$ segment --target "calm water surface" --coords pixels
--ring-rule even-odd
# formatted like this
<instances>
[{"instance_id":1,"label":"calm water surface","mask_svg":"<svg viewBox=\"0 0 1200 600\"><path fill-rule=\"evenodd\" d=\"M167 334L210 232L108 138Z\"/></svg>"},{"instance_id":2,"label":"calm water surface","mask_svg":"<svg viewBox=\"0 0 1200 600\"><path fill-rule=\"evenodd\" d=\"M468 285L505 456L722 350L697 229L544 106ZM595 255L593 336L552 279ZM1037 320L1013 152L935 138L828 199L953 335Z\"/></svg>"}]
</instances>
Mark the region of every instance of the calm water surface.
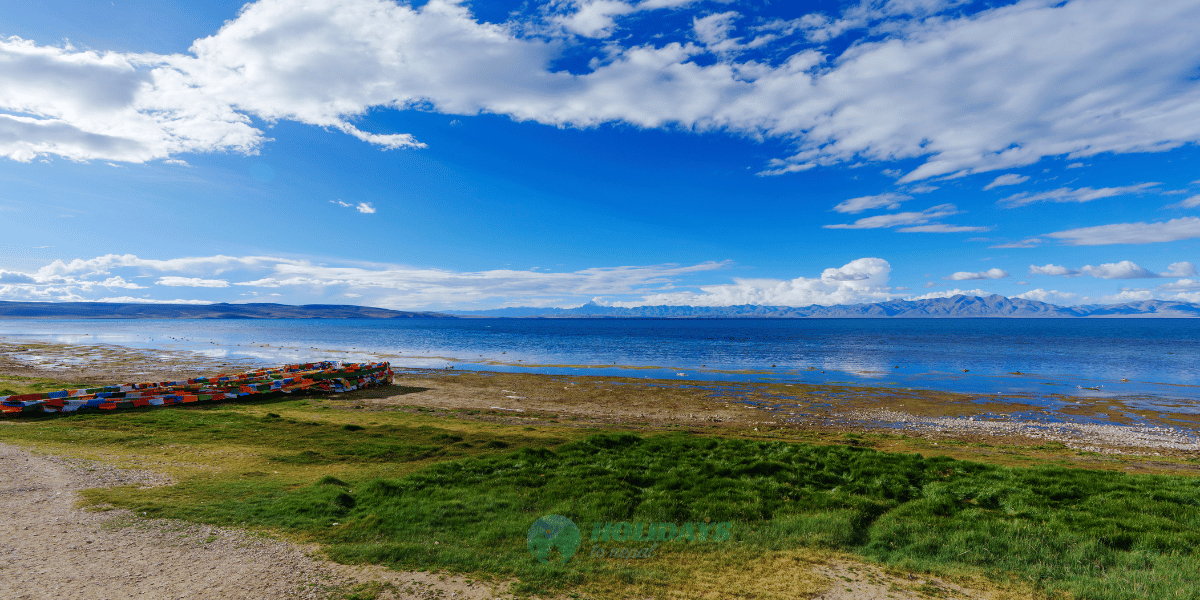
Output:
<instances>
[{"instance_id":1,"label":"calm water surface","mask_svg":"<svg viewBox=\"0 0 1200 600\"><path fill-rule=\"evenodd\" d=\"M11 339L37 339L68 343L100 343L194 351L217 357L246 357L272 363L331 358L349 360L383 358L400 367L434 367L709 380L778 380L884 385L969 392L1081 395L1085 396L1132 395L1187 400L1178 409L1192 411L1200 397L1200 319L697 319L399 319L395 320L0 320L0 336Z\"/></svg>"}]
</instances>

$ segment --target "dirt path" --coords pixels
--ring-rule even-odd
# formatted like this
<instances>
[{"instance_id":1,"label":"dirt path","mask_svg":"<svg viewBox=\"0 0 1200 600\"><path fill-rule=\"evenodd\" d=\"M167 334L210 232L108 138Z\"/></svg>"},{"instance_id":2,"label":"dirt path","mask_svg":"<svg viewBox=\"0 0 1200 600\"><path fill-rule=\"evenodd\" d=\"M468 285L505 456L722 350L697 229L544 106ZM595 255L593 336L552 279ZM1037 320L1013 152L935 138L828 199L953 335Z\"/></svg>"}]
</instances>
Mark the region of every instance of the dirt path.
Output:
<instances>
[{"instance_id":1,"label":"dirt path","mask_svg":"<svg viewBox=\"0 0 1200 600\"><path fill-rule=\"evenodd\" d=\"M488 586L422 573L387 572L380 569L358 570L310 558L302 547L243 531L164 520L142 520L125 511L96 512L75 508L79 490L112 485L163 485L171 482L150 472L123 470L91 462L32 454L15 446L0 444L0 597L7 600L42 599L234 599L335 598L359 586L376 587L387 582L395 586L383 595L396 598L447 598L481 600L495 597Z\"/></svg>"}]
</instances>

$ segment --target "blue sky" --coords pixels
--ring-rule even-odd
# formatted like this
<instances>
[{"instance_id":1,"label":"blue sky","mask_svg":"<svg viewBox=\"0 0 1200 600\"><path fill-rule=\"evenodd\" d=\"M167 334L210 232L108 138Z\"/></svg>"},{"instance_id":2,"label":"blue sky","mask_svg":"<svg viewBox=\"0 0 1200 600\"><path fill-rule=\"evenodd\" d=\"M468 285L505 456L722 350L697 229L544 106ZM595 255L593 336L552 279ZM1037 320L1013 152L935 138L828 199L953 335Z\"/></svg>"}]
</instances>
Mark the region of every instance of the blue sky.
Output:
<instances>
[{"instance_id":1,"label":"blue sky","mask_svg":"<svg viewBox=\"0 0 1200 600\"><path fill-rule=\"evenodd\" d=\"M834 304L988 292L1070 305L1172 298L1200 303L1200 155L1200 3L1165 0L1148 5L1108 0L985 2L906 0L847 2L726 2L675 0L560 0L548 3L351 0L76 2L50 0L0 5L0 300L348 303L421 310L577 305L593 299L611 304Z\"/></svg>"}]
</instances>

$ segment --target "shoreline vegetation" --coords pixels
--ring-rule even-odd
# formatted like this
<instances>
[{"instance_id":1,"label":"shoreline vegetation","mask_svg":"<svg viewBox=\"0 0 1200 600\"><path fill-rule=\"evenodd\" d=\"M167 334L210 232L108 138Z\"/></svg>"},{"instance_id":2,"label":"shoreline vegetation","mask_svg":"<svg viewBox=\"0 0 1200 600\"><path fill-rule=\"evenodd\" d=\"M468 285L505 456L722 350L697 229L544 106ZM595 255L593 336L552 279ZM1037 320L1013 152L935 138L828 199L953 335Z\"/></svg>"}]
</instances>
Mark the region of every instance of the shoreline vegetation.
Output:
<instances>
[{"instance_id":1,"label":"shoreline vegetation","mask_svg":"<svg viewBox=\"0 0 1200 600\"><path fill-rule=\"evenodd\" d=\"M162 473L177 483L145 489L132 485L84 490L82 502L96 510L125 509L146 519L170 519L269 532L318 547L336 562L451 574L504 583L517 596L568 598L798 598L841 592L842 577L856 580L841 597L1133 598L1200 598L1200 470L1195 415L1120 407L1103 398L1051 412L1006 396L1002 402L973 395L829 385L662 381L628 378L400 368L393 386L354 392L104 414L0 420L0 441L35 451ZM37 352L76 357L75 362L43 362L44 369L0 354L0 390L27 393L84 384L216 374L200 358L152 351L43 344ZM730 541L707 546L661 542L652 557L616 561L591 557L593 523L733 523ZM553 514L568 516L584 534L580 550L566 565L532 560L525 534L536 519ZM404 597L401 589L379 585L344 590L343 598ZM877 586L854 596L869 578Z\"/></svg>"}]
</instances>

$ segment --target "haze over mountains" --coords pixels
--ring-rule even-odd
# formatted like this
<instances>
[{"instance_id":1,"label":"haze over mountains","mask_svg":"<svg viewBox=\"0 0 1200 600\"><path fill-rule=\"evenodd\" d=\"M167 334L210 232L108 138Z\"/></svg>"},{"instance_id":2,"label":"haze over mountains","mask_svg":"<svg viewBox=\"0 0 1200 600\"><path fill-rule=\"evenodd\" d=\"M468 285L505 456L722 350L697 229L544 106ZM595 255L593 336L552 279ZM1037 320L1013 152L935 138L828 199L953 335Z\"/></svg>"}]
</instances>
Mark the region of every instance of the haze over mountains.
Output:
<instances>
[{"instance_id":1,"label":"haze over mountains","mask_svg":"<svg viewBox=\"0 0 1200 600\"><path fill-rule=\"evenodd\" d=\"M871 304L795 307L751 305L716 307L671 306L613 307L590 303L574 308L517 307L474 311L415 312L349 305L290 305L259 303L237 304L154 304L83 302L65 303L0 301L0 319L24 318L169 319L268 319L272 318L315 319L475 318L498 317L545 318L996 318L1113 318L1128 317L1151 318L1200 318L1200 304L1175 301L1152 300L1113 305L1092 305L1065 307L1042 302L994 295L985 297L959 295L948 298L910 301L900 300Z\"/></svg>"}]
</instances>

